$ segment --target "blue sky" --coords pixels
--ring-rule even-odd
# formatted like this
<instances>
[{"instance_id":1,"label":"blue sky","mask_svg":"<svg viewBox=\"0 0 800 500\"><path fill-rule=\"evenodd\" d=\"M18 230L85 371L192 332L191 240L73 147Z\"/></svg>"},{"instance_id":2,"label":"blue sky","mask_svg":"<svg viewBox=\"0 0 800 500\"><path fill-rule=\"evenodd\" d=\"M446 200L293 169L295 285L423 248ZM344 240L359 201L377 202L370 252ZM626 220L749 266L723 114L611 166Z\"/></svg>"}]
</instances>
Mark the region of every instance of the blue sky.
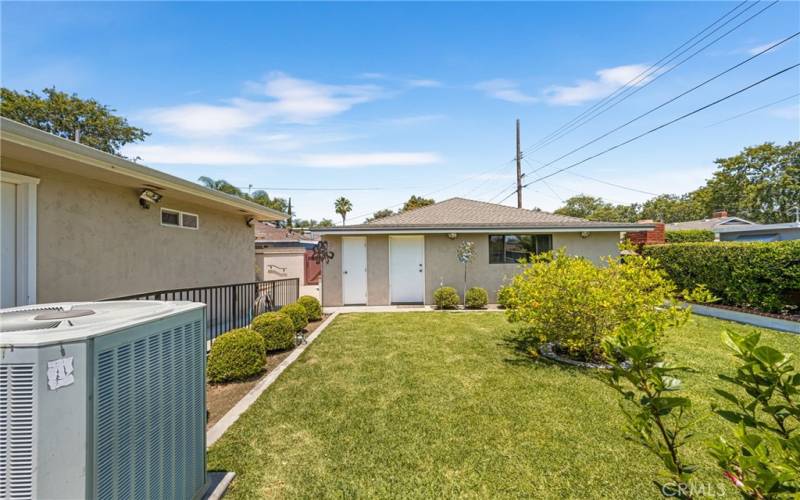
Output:
<instances>
[{"instance_id":1,"label":"blue sky","mask_svg":"<svg viewBox=\"0 0 800 500\"><path fill-rule=\"evenodd\" d=\"M194 181L200 176L224 178L241 187L266 188L271 195L291 197L299 218L336 218L332 202L341 194L352 200L354 222L373 211L400 203L413 194L428 194L437 200L459 195L496 202L513 183L514 119L521 118L523 148L530 146L619 87L737 5L729 2L517 3L20 3L2 2L2 83L15 90L55 87L104 102L153 134L145 143L127 148L125 154L141 156L143 163ZM571 173L590 176L650 192L682 193L700 186L713 170L713 160L765 141L786 142L800 137L800 110L797 97L722 124L714 123L800 92L798 70L793 70L707 111L526 189L524 206L553 210L575 193L593 194L617 202L643 201L648 195L603 184ZM589 123L527 157L524 170L532 170L748 57L755 50L800 30L800 3L782 1ZM529 177L555 170L736 90L799 61L800 36L634 124ZM768 4L763 1L698 46L695 50ZM307 191L288 188L326 188L330 191Z\"/></svg>"}]
</instances>

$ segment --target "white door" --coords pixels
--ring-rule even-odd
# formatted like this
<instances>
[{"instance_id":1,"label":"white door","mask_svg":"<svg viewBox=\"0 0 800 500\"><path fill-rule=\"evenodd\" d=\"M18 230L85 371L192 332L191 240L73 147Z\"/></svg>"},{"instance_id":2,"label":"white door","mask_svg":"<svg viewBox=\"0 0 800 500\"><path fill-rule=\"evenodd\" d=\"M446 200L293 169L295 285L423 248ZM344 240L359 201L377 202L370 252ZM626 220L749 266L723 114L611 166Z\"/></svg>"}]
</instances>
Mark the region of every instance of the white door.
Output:
<instances>
[{"instance_id":1,"label":"white door","mask_svg":"<svg viewBox=\"0 0 800 500\"><path fill-rule=\"evenodd\" d=\"M424 279L425 275L424 262L424 236L390 236L390 291L392 303L424 303Z\"/></svg>"},{"instance_id":2,"label":"white door","mask_svg":"<svg viewBox=\"0 0 800 500\"><path fill-rule=\"evenodd\" d=\"M344 305L367 304L367 258L366 237L342 237L342 275L343 301Z\"/></svg>"},{"instance_id":3,"label":"white door","mask_svg":"<svg viewBox=\"0 0 800 500\"><path fill-rule=\"evenodd\" d=\"M17 305L16 294L17 258L16 254L17 242L16 234L17 230L16 225L17 220L16 205L16 184L2 182L2 190L0 194L0 210L2 219L0 221L0 245L2 253L0 264L0 275L2 283L0 290L0 308L13 307Z\"/></svg>"}]
</instances>

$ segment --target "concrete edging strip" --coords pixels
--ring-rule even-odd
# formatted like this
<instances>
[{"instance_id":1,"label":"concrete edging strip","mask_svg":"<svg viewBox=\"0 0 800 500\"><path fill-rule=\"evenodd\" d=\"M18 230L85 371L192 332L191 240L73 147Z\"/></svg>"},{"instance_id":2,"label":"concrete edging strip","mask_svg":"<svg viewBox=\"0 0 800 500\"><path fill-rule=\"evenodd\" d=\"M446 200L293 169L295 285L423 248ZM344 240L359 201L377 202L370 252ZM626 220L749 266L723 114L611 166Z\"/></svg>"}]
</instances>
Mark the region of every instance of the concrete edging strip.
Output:
<instances>
[{"instance_id":1,"label":"concrete edging strip","mask_svg":"<svg viewBox=\"0 0 800 500\"><path fill-rule=\"evenodd\" d=\"M705 306L697 304L689 304L693 313L703 316L707 316L770 329L788 332L796 334L800 334L800 323L782 319L719 308Z\"/></svg>"},{"instance_id":2,"label":"concrete edging strip","mask_svg":"<svg viewBox=\"0 0 800 500\"><path fill-rule=\"evenodd\" d=\"M261 395L268 387L274 383L277 379L304 351L324 330L338 315L338 312L335 312L322 323L317 328L307 339L306 343L299 346L276 367L265 376L232 408L216 423L206 432L206 442L207 448L212 446L230 427Z\"/></svg>"}]
</instances>

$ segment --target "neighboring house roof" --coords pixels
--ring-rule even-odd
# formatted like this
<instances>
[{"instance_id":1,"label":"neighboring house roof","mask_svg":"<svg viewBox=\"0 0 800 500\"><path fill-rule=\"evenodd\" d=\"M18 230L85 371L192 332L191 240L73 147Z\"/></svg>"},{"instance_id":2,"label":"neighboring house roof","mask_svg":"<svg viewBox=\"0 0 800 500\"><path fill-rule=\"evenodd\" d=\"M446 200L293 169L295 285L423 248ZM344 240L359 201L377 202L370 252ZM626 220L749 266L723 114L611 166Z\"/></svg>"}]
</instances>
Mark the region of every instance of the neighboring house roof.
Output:
<instances>
[{"instance_id":1,"label":"neighboring house roof","mask_svg":"<svg viewBox=\"0 0 800 500\"><path fill-rule=\"evenodd\" d=\"M308 243L316 243L316 240L310 236L284 228L280 228L268 223L258 222L254 227L256 243L283 243L287 242Z\"/></svg>"},{"instance_id":2,"label":"neighboring house roof","mask_svg":"<svg viewBox=\"0 0 800 500\"><path fill-rule=\"evenodd\" d=\"M699 220L671 223L665 225L666 231L687 230L713 230L718 226L722 226L733 225L737 226L742 225L749 225L754 223L738 217L727 216L729 217L718 217Z\"/></svg>"},{"instance_id":3,"label":"neighboring house roof","mask_svg":"<svg viewBox=\"0 0 800 500\"><path fill-rule=\"evenodd\" d=\"M741 233L767 231L783 231L800 229L800 223L796 222L792 222L790 223L764 224L738 225L739 226L719 226L714 229L714 233Z\"/></svg>"},{"instance_id":4,"label":"neighboring house roof","mask_svg":"<svg viewBox=\"0 0 800 500\"><path fill-rule=\"evenodd\" d=\"M607 231L652 230L655 225L591 221L572 217L461 198L452 198L435 204L379 219L363 224L313 229L316 234L347 233L396 233L401 232L430 233L454 231L467 232L526 231L532 232L539 231Z\"/></svg>"},{"instance_id":5,"label":"neighboring house roof","mask_svg":"<svg viewBox=\"0 0 800 500\"><path fill-rule=\"evenodd\" d=\"M170 175L134 162L5 118L0 118L0 140L2 140L2 155L70 173L136 189L151 189L165 196L173 197L224 211L238 213L261 220L286 220L286 214L220 191L210 189L190 181Z\"/></svg>"}]
</instances>

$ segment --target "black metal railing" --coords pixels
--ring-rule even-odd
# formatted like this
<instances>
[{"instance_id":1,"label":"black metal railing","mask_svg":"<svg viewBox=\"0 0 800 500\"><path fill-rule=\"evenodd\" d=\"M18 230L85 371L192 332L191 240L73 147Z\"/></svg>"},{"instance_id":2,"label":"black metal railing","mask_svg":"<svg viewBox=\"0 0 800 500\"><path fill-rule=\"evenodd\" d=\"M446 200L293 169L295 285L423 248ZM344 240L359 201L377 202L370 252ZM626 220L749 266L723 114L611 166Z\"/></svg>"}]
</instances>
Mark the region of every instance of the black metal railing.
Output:
<instances>
[{"instance_id":1,"label":"black metal railing","mask_svg":"<svg viewBox=\"0 0 800 500\"><path fill-rule=\"evenodd\" d=\"M163 290L106 299L104 300L153 300L201 302L206 304L207 326L207 339L213 341L218 335L233 329L247 326L255 316L263 312L277 309L298 299L300 283L298 278L190 288Z\"/></svg>"}]
</instances>

